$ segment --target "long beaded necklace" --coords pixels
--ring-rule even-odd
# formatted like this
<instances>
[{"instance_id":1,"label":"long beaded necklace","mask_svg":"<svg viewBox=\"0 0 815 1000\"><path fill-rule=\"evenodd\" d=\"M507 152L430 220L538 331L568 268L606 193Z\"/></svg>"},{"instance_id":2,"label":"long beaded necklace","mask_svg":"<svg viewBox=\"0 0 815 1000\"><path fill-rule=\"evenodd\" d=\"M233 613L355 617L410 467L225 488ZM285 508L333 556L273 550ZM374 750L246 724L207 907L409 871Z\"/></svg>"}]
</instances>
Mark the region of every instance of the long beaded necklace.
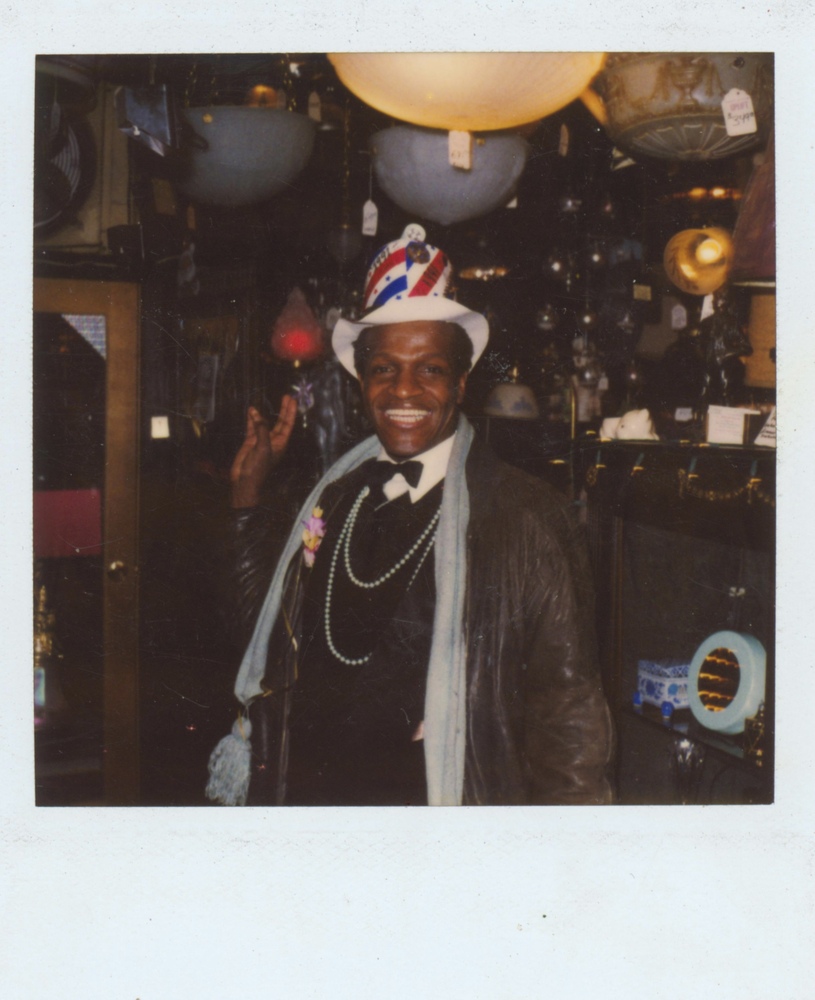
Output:
<instances>
[{"instance_id":1,"label":"long beaded necklace","mask_svg":"<svg viewBox=\"0 0 815 1000\"><path fill-rule=\"evenodd\" d=\"M328 648L337 660L349 666L359 666L369 662L372 652L363 657L355 658L347 657L338 650L332 637L330 621L332 593L339 555L342 550L344 566L350 581L357 587L368 590L376 588L382 585L410 561L427 540L426 546L414 570L406 589L411 586L434 544L441 506L436 512L433 518L407 553L403 556L389 569L374 581L364 581L358 578L352 569L350 559L350 540L361 505L370 492L369 486L365 486L355 501L345 521L333 553L328 577L324 617L325 632Z\"/></svg>"}]
</instances>

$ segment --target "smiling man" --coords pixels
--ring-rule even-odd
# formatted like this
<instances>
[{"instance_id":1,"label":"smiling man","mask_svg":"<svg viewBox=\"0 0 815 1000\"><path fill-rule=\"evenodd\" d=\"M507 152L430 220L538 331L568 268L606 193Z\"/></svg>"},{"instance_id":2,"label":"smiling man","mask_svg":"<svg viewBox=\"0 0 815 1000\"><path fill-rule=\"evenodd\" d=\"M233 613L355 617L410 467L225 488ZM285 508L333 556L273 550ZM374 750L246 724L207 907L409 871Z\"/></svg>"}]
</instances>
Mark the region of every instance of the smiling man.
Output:
<instances>
[{"instance_id":1,"label":"smiling man","mask_svg":"<svg viewBox=\"0 0 815 1000\"><path fill-rule=\"evenodd\" d=\"M305 805L506 804L598 804L610 801L611 726L597 671L588 567L575 525L561 498L545 484L497 460L476 437L460 410L469 370L486 347L487 320L446 296L452 268L446 256L414 230L381 249L368 271L362 321L339 320L332 339L338 359L360 382L363 404L375 434L342 458L310 494L286 542L268 559L269 514L259 503L261 487L286 449L295 414L294 402L285 397L278 422L272 428L250 408L246 437L232 468L237 591L242 611L257 622L234 687L243 708L232 733L212 753L208 796L220 802Z\"/></svg>"}]
</instances>

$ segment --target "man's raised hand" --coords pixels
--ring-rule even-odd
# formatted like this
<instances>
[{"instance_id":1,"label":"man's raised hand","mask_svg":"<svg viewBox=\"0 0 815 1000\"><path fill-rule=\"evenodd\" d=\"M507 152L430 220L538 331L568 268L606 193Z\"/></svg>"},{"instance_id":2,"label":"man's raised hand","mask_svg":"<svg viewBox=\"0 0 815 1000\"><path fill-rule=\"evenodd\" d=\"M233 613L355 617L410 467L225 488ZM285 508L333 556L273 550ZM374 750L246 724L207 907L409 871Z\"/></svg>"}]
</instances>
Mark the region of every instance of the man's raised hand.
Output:
<instances>
[{"instance_id":1,"label":"man's raised hand","mask_svg":"<svg viewBox=\"0 0 815 1000\"><path fill-rule=\"evenodd\" d=\"M233 462L230 472L231 491L230 502L236 508L258 505L265 481L271 471L281 460L286 451L297 414L297 403L293 396L283 395L280 413L274 426L270 427L268 422L254 406L248 408L245 438Z\"/></svg>"}]
</instances>

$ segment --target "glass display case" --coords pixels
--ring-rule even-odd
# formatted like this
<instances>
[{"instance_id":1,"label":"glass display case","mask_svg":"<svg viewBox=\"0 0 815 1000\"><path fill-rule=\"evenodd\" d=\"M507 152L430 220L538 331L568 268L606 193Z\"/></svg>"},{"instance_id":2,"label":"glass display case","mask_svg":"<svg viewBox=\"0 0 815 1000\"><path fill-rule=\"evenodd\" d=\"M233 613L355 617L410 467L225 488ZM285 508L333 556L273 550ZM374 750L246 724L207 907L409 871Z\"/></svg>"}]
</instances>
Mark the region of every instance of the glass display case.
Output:
<instances>
[{"instance_id":1,"label":"glass display case","mask_svg":"<svg viewBox=\"0 0 815 1000\"><path fill-rule=\"evenodd\" d=\"M597 617L604 681L618 727L618 796L620 803L745 803L773 801L775 564L775 451L765 448L632 441L594 443L578 452L589 541L597 582ZM695 715L686 689L693 658L705 640L723 630L750 641L767 655L763 703L740 732L726 733L715 729L712 713ZM748 676L737 661L728 663L731 700ZM658 681L673 674L674 684L660 689Z\"/></svg>"}]
</instances>

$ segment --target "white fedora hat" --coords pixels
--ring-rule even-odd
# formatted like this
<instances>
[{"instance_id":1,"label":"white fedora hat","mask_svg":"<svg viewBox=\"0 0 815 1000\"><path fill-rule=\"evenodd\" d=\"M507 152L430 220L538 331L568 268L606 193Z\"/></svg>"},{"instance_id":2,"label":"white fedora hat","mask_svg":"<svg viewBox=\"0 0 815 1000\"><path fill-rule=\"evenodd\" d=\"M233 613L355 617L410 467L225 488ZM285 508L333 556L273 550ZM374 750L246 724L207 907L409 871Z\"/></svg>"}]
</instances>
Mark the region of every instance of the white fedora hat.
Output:
<instances>
[{"instance_id":1,"label":"white fedora hat","mask_svg":"<svg viewBox=\"0 0 815 1000\"><path fill-rule=\"evenodd\" d=\"M467 308L445 294L452 275L452 265L444 253L424 241L425 231L415 223L406 228L401 238L386 245L376 254L367 274L363 299L364 316L358 322L340 318L333 329L332 346L339 360L352 375L356 375L353 346L363 329L374 326L421 320L439 321L458 324L465 330L473 345L473 365L486 347L489 331L488 322L484 316Z\"/></svg>"}]
</instances>

